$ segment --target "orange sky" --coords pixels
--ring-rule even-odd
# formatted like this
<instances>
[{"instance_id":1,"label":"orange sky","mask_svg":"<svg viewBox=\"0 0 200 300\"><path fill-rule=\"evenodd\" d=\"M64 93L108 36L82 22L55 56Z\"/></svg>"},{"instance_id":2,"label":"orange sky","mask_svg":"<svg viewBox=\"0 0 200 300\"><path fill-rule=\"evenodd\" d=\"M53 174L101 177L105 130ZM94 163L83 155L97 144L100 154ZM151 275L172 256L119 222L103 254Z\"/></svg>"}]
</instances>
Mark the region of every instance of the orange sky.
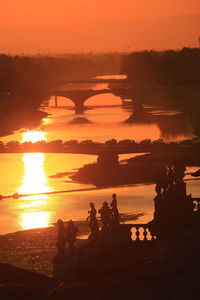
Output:
<instances>
[{"instance_id":1,"label":"orange sky","mask_svg":"<svg viewBox=\"0 0 200 300\"><path fill-rule=\"evenodd\" d=\"M178 48L185 46L198 46L197 38L200 33L200 0L170 0L166 1L156 0L1 0L0 23L0 52L39 52L43 53L52 52L80 52L121 51L147 49L155 49Z\"/></svg>"}]
</instances>

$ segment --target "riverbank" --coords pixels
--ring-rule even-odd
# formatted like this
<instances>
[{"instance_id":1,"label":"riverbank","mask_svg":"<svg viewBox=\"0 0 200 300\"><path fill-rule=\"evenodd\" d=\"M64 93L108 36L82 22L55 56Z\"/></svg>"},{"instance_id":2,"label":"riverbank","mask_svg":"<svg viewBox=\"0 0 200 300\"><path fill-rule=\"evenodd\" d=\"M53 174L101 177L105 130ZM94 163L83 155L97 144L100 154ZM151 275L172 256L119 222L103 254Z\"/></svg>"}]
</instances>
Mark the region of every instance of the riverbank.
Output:
<instances>
[{"instance_id":1,"label":"riverbank","mask_svg":"<svg viewBox=\"0 0 200 300\"><path fill-rule=\"evenodd\" d=\"M139 156L134 157L127 160L127 163L131 164L138 163L145 163L149 164L149 163L153 164L172 165L176 165L180 164L186 166L200 166L200 151L193 151L189 149L186 150L188 151L183 151L173 152L175 151L163 152L149 153Z\"/></svg>"},{"instance_id":2,"label":"riverbank","mask_svg":"<svg viewBox=\"0 0 200 300\"><path fill-rule=\"evenodd\" d=\"M30 292L36 281L42 282L42 287L35 285L37 290L43 287L42 295L50 291L48 299L63 299L67 298L72 299L109 299L129 299L134 296L134 299L162 299L164 300L171 299L172 294L177 299L190 299L184 297L189 295L196 299L199 294L199 238L186 240L172 243L158 241L151 243L133 243L132 247L124 252L114 252L111 257L106 257L103 261L106 271L102 274L94 274L85 278L73 278L67 281L59 288L55 290L51 288L57 284L52 280L51 282L36 273L42 273L52 277L52 258L56 253L55 248L56 227L37 229L13 233L0 238L0 245L1 253L0 258L2 261L2 251L5 256L4 263L0 267L7 271L13 268L6 264L6 263L23 268L15 270L11 277L16 280L16 271L26 277L21 280L20 290ZM13 280L5 292L19 291L19 284L12 286ZM33 271L33 266L30 254L34 252L35 257L34 273L26 273L22 269ZM25 284L30 277L32 278L31 286ZM77 243L84 242L80 239ZM13 299L18 299L15 294ZM23 264L19 263L23 260Z\"/></svg>"},{"instance_id":3,"label":"riverbank","mask_svg":"<svg viewBox=\"0 0 200 300\"><path fill-rule=\"evenodd\" d=\"M33 271L49 276L53 276L53 266L52 261L53 257L57 254L56 242L57 234L57 228L56 224L49 227L26 230L11 233L4 235L0 235L0 263L8 264L25 269L29 271ZM77 247L86 241L90 231L89 227L88 222L84 221L75 221L74 223L79 230L78 234L78 238L76 244ZM127 214L120 214L124 222L133 222L139 218L143 213L132 213Z\"/></svg>"},{"instance_id":4,"label":"riverbank","mask_svg":"<svg viewBox=\"0 0 200 300\"><path fill-rule=\"evenodd\" d=\"M53 276L53 268L52 261L53 257L57 254L56 242L57 234L57 228L56 224L50 227L33 229L28 230L20 231L0 236L0 263L5 263L31 271L37 272L43 274L47 276ZM82 243L89 233L89 227L87 222L81 221L76 221L75 223L79 230L78 238L76 244L78 246Z\"/></svg>"}]
</instances>

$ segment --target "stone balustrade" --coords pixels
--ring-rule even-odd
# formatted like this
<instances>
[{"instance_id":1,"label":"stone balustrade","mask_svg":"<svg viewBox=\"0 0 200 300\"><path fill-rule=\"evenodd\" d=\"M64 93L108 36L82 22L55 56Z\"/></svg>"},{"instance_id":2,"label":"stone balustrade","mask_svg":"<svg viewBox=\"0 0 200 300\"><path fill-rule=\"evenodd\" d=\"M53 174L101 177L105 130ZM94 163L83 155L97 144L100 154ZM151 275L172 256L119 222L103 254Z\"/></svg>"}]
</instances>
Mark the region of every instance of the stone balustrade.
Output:
<instances>
[{"instance_id":1,"label":"stone balustrade","mask_svg":"<svg viewBox=\"0 0 200 300\"><path fill-rule=\"evenodd\" d=\"M132 226L132 240L137 242L146 241L154 241L156 238L157 237L150 232L148 224L131 224Z\"/></svg>"}]
</instances>

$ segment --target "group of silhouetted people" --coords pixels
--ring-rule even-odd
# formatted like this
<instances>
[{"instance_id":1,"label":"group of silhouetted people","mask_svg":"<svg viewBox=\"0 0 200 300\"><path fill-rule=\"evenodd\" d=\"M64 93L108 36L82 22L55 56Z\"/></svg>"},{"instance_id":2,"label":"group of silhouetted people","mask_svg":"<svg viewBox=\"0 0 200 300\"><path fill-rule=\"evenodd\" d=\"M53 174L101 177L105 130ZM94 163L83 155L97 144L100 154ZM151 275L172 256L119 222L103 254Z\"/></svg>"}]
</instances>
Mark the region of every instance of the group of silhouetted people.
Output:
<instances>
[{"instance_id":1,"label":"group of silhouetted people","mask_svg":"<svg viewBox=\"0 0 200 300\"><path fill-rule=\"evenodd\" d=\"M112 201L109 206L108 202L103 202L102 207L97 211L100 215L100 217L102 225L102 231L110 226L116 226L120 224L120 217L117 206L117 201L116 194L112 194ZM90 205L90 211L88 211L89 215L87 219L88 222L89 220L89 224L91 231L91 233L90 237L96 237L99 233L99 227L96 215L97 213L95 206L93 202L91 202Z\"/></svg>"},{"instance_id":2,"label":"group of silhouetted people","mask_svg":"<svg viewBox=\"0 0 200 300\"><path fill-rule=\"evenodd\" d=\"M76 237L78 232L78 228L77 228L72 220L69 221L66 227L64 222L60 218L57 222L58 228L57 241L56 245L58 250L60 254L65 254L67 247L68 243L68 251L72 251L74 248L74 244L76 241ZM114 228L120 224L120 217L117 206L117 199L116 194L112 194L112 201L110 205L105 201L102 205L101 209L98 210L100 217L102 225L102 231L110 227ZM97 212L94 203L90 201L90 211L88 211L89 215L87 219L91 231L90 238L97 238L100 232L97 217L96 218Z\"/></svg>"},{"instance_id":3,"label":"group of silhouetted people","mask_svg":"<svg viewBox=\"0 0 200 300\"><path fill-rule=\"evenodd\" d=\"M161 168L157 176L155 189L158 196L160 196L163 194L169 193L173 193L175 189L175 188L178 184L183 182L183 179L185 175L185 172L186 168L182 165L177 165L173 167L172 166L164 167Z\"/></svg>"},{"instance_id":4,"label":"group of silhouetted people","mask_svg":"<svg viewBox=\"0 0 200 300\"><path fill-rule=\"evenodd\" d=\"M70 251L74 249L74 244L76 241L76 237L78 232L78 228L75 226L73 221L71 219L68 223L66 228L64 223L60 218L57 222L58 226L58 230L57 241L56 245L58 250L60 254L64 254L66 249L67 243L68 245L68 250Z\"/></svg>"}]
</instances>

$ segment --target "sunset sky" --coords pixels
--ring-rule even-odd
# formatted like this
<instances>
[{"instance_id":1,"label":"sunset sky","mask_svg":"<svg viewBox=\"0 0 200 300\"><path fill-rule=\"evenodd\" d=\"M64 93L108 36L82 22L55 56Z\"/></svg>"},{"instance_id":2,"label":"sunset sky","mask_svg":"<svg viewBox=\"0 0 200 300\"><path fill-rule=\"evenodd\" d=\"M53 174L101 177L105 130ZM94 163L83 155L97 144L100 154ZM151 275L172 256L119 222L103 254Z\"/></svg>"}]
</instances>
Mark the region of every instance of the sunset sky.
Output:
<instances>
[{"instance_id":1,"label":"sunset sky","mask_svg":"<svg viewBox=\"0 0 200 300\"><path fill-rule=\"evenodd\" d=\"M185 46L198 47L198 37L200 34L200 0L170 0L166 1L156 0L60 0L1 0L0 15L0 52L15 53L29 53L80 52L128 51L146 49L153 49L180 48Z\"/></svg>"}]
</instances>

